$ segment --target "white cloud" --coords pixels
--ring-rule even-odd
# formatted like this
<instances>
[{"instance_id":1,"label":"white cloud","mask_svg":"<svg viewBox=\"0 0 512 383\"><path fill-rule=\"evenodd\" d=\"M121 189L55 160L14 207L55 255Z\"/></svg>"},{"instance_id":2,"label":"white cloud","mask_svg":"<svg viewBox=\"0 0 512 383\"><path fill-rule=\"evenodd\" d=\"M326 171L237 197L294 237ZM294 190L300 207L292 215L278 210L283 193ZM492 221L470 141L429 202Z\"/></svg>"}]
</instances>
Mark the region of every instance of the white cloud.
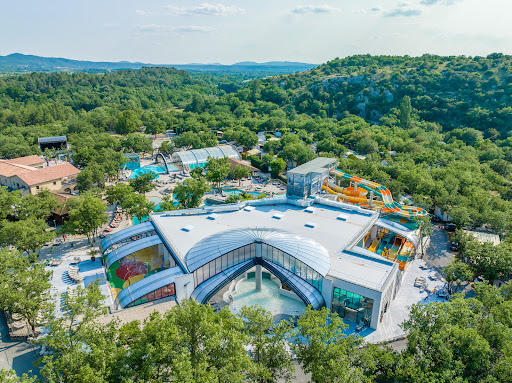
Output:
<instances>
[{"instance_id":1,"label":"white cloud","mask_svg":"<svg viewBox=\"0 0 512 383\"><path fill-rule=\"evenodd\" d=\"M169 15L181 15L194 16L198 15L211 16L229 16L242 14L246 13L244 9L237 7L228 6L223 4L215 4L203 3L197 6L180 6L168 5L164 7L167 11L162 13ZM143 15L153 14L157 14L157 12L152 12L142 11L138 10L137 13Z\"/></svg>"},{"instance_id":2,"label":"white cloud","mask_svg":"<svg viewBox=\"0 0 512 383\"><path fill-rule=\"evenodd\" d=\"M412 4L408 1L400 1L397 5L395 9L384 13L384 17L397 17L401 16L405 17L418 16L422 14L423 10L422 8ZM422 0L425 1L432 1L430 0Z\"/></svg>"},{"instance_id":3,"label":"white cloud","mask_svg":"<svg viewBox=\"0 0 512 383\"><path fill-rule=\"evenodd\" d=\"M382 11L382 7L378 6L367 9L361 9L354 11L355 13L364 14L374 14L381 13Z\"/></svg>"},{"instance_id":4,"label":"white cloud","mask_svg":"<svg viewBox=\"0 0 512 383\"><path fill-rule=\"evenodd\" d=\"M193 25L177 26L171 26L152 24L146 25L140 25L136 26L136 30L140 33L143 34L166 35L172 33L209 33L215 31L215 29L210 27L204 26Z\"/></svg>"},{"instance_id":5,"label":"white cloud","mask_svg":"<svg viewBox=\"0 0 512 383\"><path fill-rule=\"evenodd\" d=\"M449 6L462 1L464 0L421 0L420 3L420 4L428 6L436 5L440 5Z\"/></svg>"},{"instance_id":6,"label":"white cloud","mask_svg":"<svg viewBox=\"0 0 512 383\"><path fill-rule=\"evenodd\" d=\"M326 4L321 4L323 5L302 5L295 7L292 11L292 12L297 14L316 13L335 13L340 11L340 9L330 6Z\"/></svg>"}]
</instances>

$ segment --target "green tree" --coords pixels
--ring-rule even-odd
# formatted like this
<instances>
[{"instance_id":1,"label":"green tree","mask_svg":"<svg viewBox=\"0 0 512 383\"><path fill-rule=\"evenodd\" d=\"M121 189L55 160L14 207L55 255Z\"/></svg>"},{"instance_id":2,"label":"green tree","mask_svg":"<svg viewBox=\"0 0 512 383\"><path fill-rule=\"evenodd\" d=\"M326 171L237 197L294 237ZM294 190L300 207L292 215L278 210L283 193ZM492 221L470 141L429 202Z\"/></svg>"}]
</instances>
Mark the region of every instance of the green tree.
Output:
<instances>
[{"instance_id":1,"label":"green tree","mask_svg":"<svg viewBox=\"0 0 512 383\"><path fill-rule=\"evenodd\" d=\"M127 151L137 153L144 153L153 151L152 142L147 136L141 133L132 133L127 135L121 143L122 147L127 149Z\"/></svg>"},{"instance_id":2,"label":"green tree","mask_svg":"<svg viewBox=\"0 0 512 383\"><path fill-rule=\"evenodd\" d=\"M281 158L276 158L270 163L271 173L272 177L277 178L278 175L285 170L286 170L287 165L285 161Z\"/></svg>"},{"instance_id":3,"label":"green tree","mask_svg":"<svg viewBox=\"0 0 512 383\"><path fill-rule=\"evenodd\" d=\"M205 193L210 191L211 188L206 181L202 178L198 179L188 179L179 184L174 188L173 192L175 197L184 208L191 208L198 207L201 203L203 197Z\"/></svg>"},{"instance_id":4,"label":"green tree","mask_svg":"<svg viewBox=\"0 0 512 383\"><path fill-rule=\"evenodd\" d=\"M195 168L190 171L191 176L195 179L198 179L202 177L203 177L203 168Z\"/></svg>"},{"instance_id":5,"label":"green tree","mask_svg":"<svg viewBox=\"0 0 512 383\"><path fill-rule=\"evenodd\" d=\"M474 240L471 240L465 244L465 248L461 255L466 258L467 258L470 266L475 274L476 276L481 275L491 284L496 280L511 273L512 273L512 253L511 244L506 242L496 246L490 243L480 243Z\"/></svg>"},{"instance_id":6,"label":"green tree","mask_svg":"<svg viewBox=\"0 0 512 383\"><path fill-rule=\"evenodd\" d=\"M173 142L171 141L163 141L160 146L158 150L159 150L159 152L165 155L169 155L170 154L175 150L175 146Z\"/></svg>"},{"instance_id":7,"label":"green tree","mask_svg":"<svg viewBox=\"0 0 512 383\"><path fill-rule=\"evenodd\" d=\"M215 313L210 305L201 305L192 300L185 300L168 313L170 320L174 320L185 340L183 346L188 350L194 382L224 381L229 382L245 382L246 374L250 367L250 359L243 346L247 341L243 328L243 321L231 313L227 308Z\"/></svg>"},{"instance_id":8,"label":"green tree","mask_svg":"<svg viewBox=\"0 0 512 383\"><path fill-rule=\"evenodd\" d=\"M240 183L241 179L246 178L250 176L250 172L248 167L241 165L235 165L230 171L232 179L234 180L238 180L240 186Z\"/></svg>"},{"instance_id":9,"label":"green tree","mask_svg":"<svg viewBox=\"0 0 512 383\"><path fill-rule=\"evenodd\" d=\"M419 228L420 246L421 257L423 257L425 254L424 238L427 237L431 236L433 232L433 226L429 215L424 215L426 216L413 216L413 221L417 224Z\"/></svg>"},{"instance_id":10,"label":"green tree","mask_svg":"<svg viewBox=\"0 0 512 383\"><path fill-rule=\"evenodd\" d=\"M207 169L208 169L206 176L207 180L213 183L216 183L218 187L220 187L220 183L226 179L229 174L230 170L230 166L228 158L210 158L209 156Z\"/></svg>"},{"instance_id":11,"label":"green tree","mask_svg":"<svg viewBox=\"0 0 512 383\"><path fill-rule=\"evenodd\" d=\"M109 204L114 204L116 203L120 205L124 212L131 207L131 201L135 192L132 186L128 184L119 183L106 187L106 199Z\"/></svg>"},{"instance_id":12,"label":"green tree","mask_svg":"<svg viewBox=\"0 0 512 383\"><path fill-rule=\"evenodd\" d=\"M68 200L67 204L68 210L68 220L64 225L64 230L69 233L79 234L87 236L90 245L92 246L92 241L97 230L100 226L108 222L105 203L101 199L90 192L85 192L80 197Z\"/></svg>"},{"instance_id":13,"label":"green tree","mask_svg":"<svg viewBox=\"0 0 512 383\"><path fill-rule=\"evenodd\" d=\"M0 244L13 246L23 253L24 252L31 256L33 262L37 257L39 252L43 245L55 238L55 231L49 231L49 227L45 221L41 219L29 218L24 220L14 221L5 221L0 230Z\"/></svg>"},{"instance_id":14,"label":"green tree","mask_svg":"<svg viewBox=\"0 0 512 383\"><path fill-rule=\"evenodd\" d=\"M256 133L251 131L247 128L242 128L237 131L236 130L236 135L235 140L237 143L245 148L250 149L254 147L258 142L258 139Z\"/></svg>"},{"instance_id":15,"label":"green tree","mask_svg":"<svg viewBox=\"0 0 512 383\"><path fill-rule=\"evenodd\" d=\"M163 196L162 200L160 203L160 211L167 211L176 210L177 208L176 204L173 198L173 194L168 194L164 196Z\"/></svg>"},{"instance_id":16,"label":"green tree","mask_svg":"<svg viewBox=\"0 0 512 383\"><path fill-rule=\"evenodd\" d=\"M47 297L43 294L50 289L51 285L50 281L52 272L45 270L44 264L31 264L28 258L22 256L18 253L5 249L0 249L0 301L5 308L12 314L18 314L28 321L34 335L36 331L37 318L40 311L44 309L47 302Z\"/></svg>"},{"instance_id":17,"label":"green tree","mask_svg":"<svg viewBox=\"0 0 512 383\"><path fill-rule=\"evenodd\" d=\"M24 374L20 379L13 370L0 370L0 381L6 383L36 383L37 379L34 377L30 377L26 374Z\"/></svg>"},{"instance_id":18,"label":"green tree","mask_svg":"<svg viewBox=\"0 0 512 383\"><path fill-rule=\"evenodd\" d=\"M105 172L103 168L99 164L95 163L91 163L77 175L77 186L80 191L85 191L90 189L96 186L102 189L105 187Z\"/></svg>"},{"instance_id":19,"label":"green tree","mask_svg":"<svg viewBox=\"0 0 512 383\"><path fill-rule=\"evenodd\" d=\"M466 264L459 261L454 261L447 266L442 269L442 274L447 283L448 294L455 294L460 287L461 283L465 281L472 281L473 273L470 267Z\"/></svg>"},{"instance_id":20,"label":"green tree","mask_svg":"<svg viewBox=\"0 0 512 383\"><path fill-rule=\"evenodd\" d=\"M504 381L494 376L496 366L505 362L500 357L503 352L508 353L503 348L505 343L512 341L510 332L503 333L503 324L499 310L511 313L510 308L506 304L502 304L504 298L488 292L495 289L491 286L485 288L486 299L482 295L483 290L477 290L477 298L466 299L460 294L453 296L449 303L414 304L411 308L409 319L402 324L407 333L407 346L402 355L402 364L396 381L453 381L467 382ZM499 331L500 335L497 339L495 331ZM495 305L491 310L488 304Z\"/></svg>"},{"instance_id":21,"label":"green tree","mask_svg":"<svg viewBox=\"0 0 512 383\"><path fill-rule=\"evenodd\" d=\"M363 137L362 139L357 142L355 147L356 151L360 153L367 154L378 152L378 143L374 140L371 138L367 137Z\"/></svg>"},{"instance_id":22,"label":"green tree","mask_svg":"<svg viewBox=\"0 0 512 383\"><path fill-rule=\"evenodd\" d=\"M13 208L20 203L21 195L19 191L9 192L5 186L0 186L0 222L9 216L14 216L15 214Z\"/></svg>"},{"instance_id":23,"label":"green tree","mask_svg":"<svg viewBox=\"0 0 512 383\"><path fill-rule=\"evenodd\" d=\"M264 154L261 158L261 162L264 168L260 169L260 170L264 171L268 171L272 162L274 160L273 156L272 156L268 154Z\"/></svg>"},{"instance_id":24,"label":"green tree","mask_svg":"<svg viewBox=\"0 0 512 383\"><path fill-rule=\"evenodd\" d=\"M230 196L229 194L225 201L226 204L232 204L240 202L242 200L242 196L239 194L231 194Z\"/></svg>"},{"instance_id":25,"label":"green tree","mask_svg":"<svg viewBox=\"0 0 512 383\"><path fill-rule=\"evenodd\" d=\"M165 121L162 120L157 118L153 118L146 122L146 126L145 133L155 135L155 138L157 134L164 133L166 130L166 125Z\"/></svg>"},{"instance_id":26,"label":"green tree","mask_svg":"<svg viewBox=\"0 0 512 383\"><path fill-rule=\"evenodd\" d=\"M188 340L176 323L174 316L169 313L163 316L157 312L153 312L142 324L138 321L133 321L125 324L120 328L117 346L122 350L121 356L114 366L111 376L131 382L185 382L190 383L194 382L193 374L188 351L184 346Z\"/></svg>"},{"instance_id":27,"label":"green tree","mask_svg":"<svg viewBox=\"0 0 512 383\"><path fill-rule=\"evenodd\" d=\"M187 131L178 136L174 138L173 142L176 148L192 148L196 149L204 147L204 145L201 140L199 135L194 133L195 132Z\"/></svg>"},{"instance_id":28,"label":"green tree","mask_svg":"<svg viewBox=\"0 0 512 383\"><path fill-rule=\"evenodd\" d=\"M407 96L404 96L400 104L399 115L400 125L403 129L407 129L411 126L412 116L412 110L411 101L410 97L406 95Z\"/></svg>"},{"instance_id":29,"label":"green tree","mask_svg":"<svg viewBox=\"0 0 512 383\"><path fill-rule=\"evenodd\" d=\"M254 362L254 366L249 374L249 379L255 382L268 383L282 381L291 382L294 376L295 368L290 355L287 351L287 338L292 327L285 320L274 326L272 313L258 306L246 306L241 309L240 315L243 319L246 332L249 337L253 352Z\"/></svg>"},{"instance_id":30,"label":"green tree","mask_svg":"<svg viewBox=\"0 0 512 383\"><path fill-rule=\"evenodd\" d=\"M311 373L311 382L360 382L365 381L363 370L358 366L360 355L357 348L362 342L361 338L345 336L343 331L348 327L338 315L326 308L319 310L312 310L309 306L301 317L297 318L297 326L294 336L294 346L298 360L306 373Z\"/></svg>"},{"instance_id":31,"label":"green tree","mask_svg":"<svg viewBox=\"0 0 512 383\"><path fill-rule=\"evenodd\" d=\"M39 341L47 349L52 350L51 355L43 356L40 361L42 366L40 373L46 382L106 383L121 378L109 376L115 365L120 358L116 340L118 332L117 320L108 321L105 325L98 321L99 316L107 313L103 302L104 298L99 289L98 282L89 284L85 289L80 286L73 290L74 294L65 294L61 305L65 308L62 316L50 318L47 335Z\"/></svg>"},{"instance_id":32,"label":"green tree","mask_svg":"<svg viewBox=\"0 0 512 383\"><path fill-rule=\"evenodd\" d=\"M16 206L16 216L20 219L32 218L45 220L52 215L52 211L56 210L59 206L56 196L47 189L43 188L36 195L28 194L23 197Z\"/></svg>"},{"instance_id":33,"label":"green tree","mask_svg":"<svg viewBox=\"0 0 512 383\"><path fill-rule=\"evenodd\" d=\"M132 205L128 212L129 215L137 217L140 222L144 217L148 217L155 209L155 203L148 201L144 195L139 194L135 195L132 201Z\"/></svg>"},{"instance_id":34,"label":"green tree","mask_svg":"<svg viewBox=\"0 0 512 383\"><path fill-rule=\"evenodd\" d=\"M152 182L159 176L155 173L147 171L141 174L139 173L134 179L130 180L130 185L134 191L140 194L144 195L148 192L155 189L156 185Z\"/></svg>"},{"instance_id":35,"label":"green tree","mask_svg":"<svg viewBox=\"0 0 512 383\"><path fill-rule=\"evenodd\" d=\"M124 135L132 133L138 130L140 125L140 121L136 114L133 110L125 110L119 115L116 127L116 132Z\"/></svg>"}]
</instances>

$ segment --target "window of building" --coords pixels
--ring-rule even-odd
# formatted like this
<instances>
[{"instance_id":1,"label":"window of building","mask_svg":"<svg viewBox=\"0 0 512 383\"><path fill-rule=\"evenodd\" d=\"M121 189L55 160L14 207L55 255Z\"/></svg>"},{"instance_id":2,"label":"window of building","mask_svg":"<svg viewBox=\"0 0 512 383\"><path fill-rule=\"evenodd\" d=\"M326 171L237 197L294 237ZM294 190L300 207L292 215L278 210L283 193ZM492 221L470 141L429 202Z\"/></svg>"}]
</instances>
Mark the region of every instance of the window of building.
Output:
<instances>
[{"instance_id":1,"label":"window of building","mask_svg":"<svg viewBox=\"0 0 512 383\"><path fill-rule=\"evenodd\" d=\"M38 186L36 186L36 189L39 190L41 188Z\"/></svg>"},{"instance_id":2,"label":"window of building","mask_svg":"<svg viewBox=\"0 0 512 383\"><path fill-rule=\"evenodd\" d=\"M137 300L128 305L127 307L131 307L144 303L149 302L166 297L175 295L175 287L174 283L172 283L168 285L158 289L145 295L144 297Z\"/></svg>"},{"instance_id":3,"label":"window of building","mask_svg":"<svg viewBox=\"0 0 512 383\"><path fill-rule=\"evenodd\" d=\"M53 181L53 185L56 185L58 183L55 181Z\"/></svg>"},{"instance_id":4,"label":"window of building","mask_svg":"<svg viewBox=\"0 0 512 383\"><path fill-rule=\"evenodd\" d=\"M367 326L370 326L372 315L374 300L339 288L334 288L332 310L337 313L342 317L354 322L361 323Z\"/></svg>"},{"instance_id":5,"label":"window of building","mask_svg":"<svg viewBox=\"0 0 512 383\"><path fill-rule=\"evenodd\" d=\"M195 287L212 277L224 271L229 268L254 258L256 257L256 244L254 243L234 250L208 263L194 271L194 277ZM278 249L266 244L262 244L262 258L287 269L313 286L321 292L323 276L307 265L288 254Z\"/></svg>"}]
</instances>

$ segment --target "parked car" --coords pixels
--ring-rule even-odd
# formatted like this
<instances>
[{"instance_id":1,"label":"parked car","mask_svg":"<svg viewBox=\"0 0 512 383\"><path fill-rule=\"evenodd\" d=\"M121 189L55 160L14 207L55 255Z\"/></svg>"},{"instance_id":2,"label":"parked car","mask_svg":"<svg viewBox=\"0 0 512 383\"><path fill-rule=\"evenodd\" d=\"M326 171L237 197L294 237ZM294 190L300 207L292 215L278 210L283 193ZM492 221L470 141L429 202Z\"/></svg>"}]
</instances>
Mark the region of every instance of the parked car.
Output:
<instances>
[{"instance_id":1,"label":"parked car","mask_svg":"<svg viewBox=\"0 0 512 383\"><path fill-rule=\"evenodd\" d=\"M459 243L455 242L451 241L453 242L450 242L450 246L449 247L451 251L457 251L459 248Z\"/></svg>"},{"instance_id":2,"label":"parked car","mask_svg":"<svg viewBox=\"0 0 512 383\"><path fill-rule=\"evenodd\" d=\"M438 216L434 215L432 215L431 220L434 223L440 223L441 221L441 220Z\"/></svg>"},{"instance_id":3,"label":"parked car","mask_svg":"<svg viewBox=\"0 0 512 383\"><path fill-rule=\"evenodd\" d=\"M456 230L457 227L456 224L452 223L446 223L444 226L445 230L452 232Z\"/></svg>"}]
</instances>

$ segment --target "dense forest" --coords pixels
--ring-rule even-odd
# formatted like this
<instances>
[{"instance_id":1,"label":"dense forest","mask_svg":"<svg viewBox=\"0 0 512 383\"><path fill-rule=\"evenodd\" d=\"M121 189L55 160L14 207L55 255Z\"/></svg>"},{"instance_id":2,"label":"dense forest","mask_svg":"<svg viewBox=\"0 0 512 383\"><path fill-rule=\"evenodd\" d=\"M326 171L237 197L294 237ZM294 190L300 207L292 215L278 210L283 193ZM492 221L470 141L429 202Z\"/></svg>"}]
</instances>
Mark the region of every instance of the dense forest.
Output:
<instances>
[{"instance_id":1,"label":"dense forest","mask_svg":"<svg viewBox=\"0 0 512 383\"><path fill-rule=\"evenodd\" d=\"M316 382L509 382L512 363L512 297L510 285L498 288L491 283L512 273L511 237L512 106L512 57L495 54L484 57L443 57L428 55L420 57L356 56L332 61L306 72L252 80L248 74L194 74L170 68L146 68L103 73L33 73L0 77L0 159L41 153L36 143L40 136L68 135L73 163L82 170L78 177L79 197L67 205L69 218L62 232L87 235L90 243L96 229L108 221L101 196L105 193L108 203L118 202L124 213L142 218L156 207L144 197L151 188L154 175L108 186L105 181L117 179L127 152L145 153L153 151L151 136L173 129L179 135L172 141L164 141L158 150L169 155L175 148L199 148L218 144L218 131L222 130L224 139L251 149L258 141L256 133L264 131L268 139L262 158L249 157L253 164L278 176L289 165L302 164L319 155L338 158L339 169L386 185L395 197L431 210L435 205L448 212L459 227L487 228L507 239L499 245L480 244L459 229L452 240L460 242L459 259L441 270L450 292L455 293L463 282L482 276L487 283L476 283L472 299L454 294L447 303L414 304L402 328L407 331L406 349L399 353L386 346L366 344L360 337L345 337L342 319L327 310L308 311L293 325L285 322L273 326L272 314L256 308L242 308L242 318L223 310L216 314L210 306L186 301L162 316L154 313L142 323L103 322L96 319L106 311L97 283L63 296L63 317L54 317L52 304L42 292L49 290L51 274L42 263L33 263L41 247L56 235L45 223L57 203L47 190L27 197L0 187L0 299L10 311L24 314L34 330L41 307L46 312L49 332L40 342L53 353L43 356L40 374L45 382L267 381L292 381L294 368L287 350L292 349L300 366ZM175 207L171 194L162 200L172 208L196 207L209 186L196 168L198 178L174 188L181 206ZM227 175L220 160L210 162L207 178L211 183L220 183ZM36 378L16 378L10 372L0 371L0 381L32 383ZM254 357L250 359L244 345L254 346ZM18 256L25 251L30 257Z\"/></svg>"},{"instance_id":2,"label":"dense forest","mask_svg":"<svg viewBox=\"0 0 512 383\"><path fill-rule=\"evenodd\" d=\"M269 134L279 131L284 135L281 140L267 143L266 150L288 161L306 162L318 154L341 158L350 149L365 156L343 158L338 165L344 170L386 184L395 195L408 195L413 202L429 209L436 205L448 211L458 225L478 227L485 226L503 235L512 228L508 217L512 209L510 183L512 152L512 139L509 135L512 127L512 57L493 53L486 57L442 56L400 57L363 55L334 60L306 72L247 81L247 76L194 74L167 68L147 68L98 74L35 73L0 77L0 157L8 158L37 153L37 137L66 134L72 143L76 162L84 168L109 158L121 163L120 150L142 151L136 142L141 132L155 134L171 129L181 134L176 142L177 147L202 147L216 144L217 138L211 131L223 130L226 137L247 146L255 142L255 132L264 131ZM99 172L113 177L117 165L103 164ZM269 165L268 157L257 165Z\"/></svg>"}]
</instances>

